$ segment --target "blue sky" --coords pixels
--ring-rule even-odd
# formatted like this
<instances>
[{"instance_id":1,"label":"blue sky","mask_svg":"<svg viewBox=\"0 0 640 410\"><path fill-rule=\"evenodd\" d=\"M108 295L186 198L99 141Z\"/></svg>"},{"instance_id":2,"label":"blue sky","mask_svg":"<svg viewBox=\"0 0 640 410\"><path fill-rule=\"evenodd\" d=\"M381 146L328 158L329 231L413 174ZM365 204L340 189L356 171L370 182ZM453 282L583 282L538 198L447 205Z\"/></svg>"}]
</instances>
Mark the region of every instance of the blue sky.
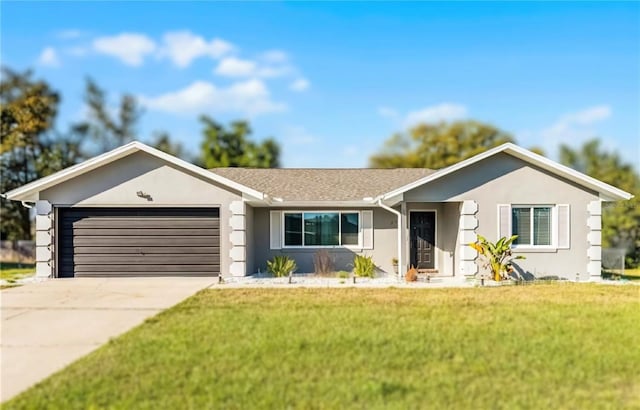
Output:
<instances>
[{"instance_id":1,"label":"blue sky","mask_svg":"<svg viewBox=\"0 0 640 410\"><path fill-rule=\"evenodd\" d=\"M82 97L85 77L89 75L110 93L113 104L124 91L138 96L146 109L139 128L140 139L147 142L155 130L166 130L195 154L201 139L200 114L207 114L222 122L243 118L251 121L255 139L274 135L282 144L284 167L362 167L390 135L417 122L470 118L488 122L512 133L523 147L542 146L553 158L560 142L576 146L592 136L600 136L608 148L617 150L629 161L640 163L640 3L582 2L498 3L302 3L114 2L3 2L1 13L1 64L20 70L30 68L62 93L63 99L58 126L61 130L84 116Z\"/></svg>"}]
</instances>

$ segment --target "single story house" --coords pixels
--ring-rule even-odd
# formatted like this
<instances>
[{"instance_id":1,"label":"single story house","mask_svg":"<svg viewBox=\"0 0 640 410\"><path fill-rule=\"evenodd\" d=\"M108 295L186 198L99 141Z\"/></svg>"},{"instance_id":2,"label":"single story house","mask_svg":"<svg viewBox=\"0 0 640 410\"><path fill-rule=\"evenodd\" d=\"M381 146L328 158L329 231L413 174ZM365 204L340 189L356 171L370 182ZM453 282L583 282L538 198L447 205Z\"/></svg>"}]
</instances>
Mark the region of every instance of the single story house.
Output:
<instances>
[{"instance_id":1,"label":"single story house","mask_svg":"<svg viewBox=\"0 0 640 410\"><path fill-rule=\"evenodd\" d=\"M553 275L586 281L601 277L601 202L631 199L633 195L510 143L492 149L441 170L417 169L267 169L221 168L206 170L138 142L134 142L6 193L7 198L35 207L37 275L42 277L176 275L248 275L266 270L266 261L277 255L288 255L296 260L299 272L313 272L313 256L320 249L327 249L338 269L350 270L354 254L370 255L380 271L393 272L396 259L401 276L411 265L435 275L461 277L478 273L481 264L475 250L468 246L480 234L494 241L503 236L519 234L512 251L526 256L519 267L535 275Z\"/></svg>"}]
</instances>

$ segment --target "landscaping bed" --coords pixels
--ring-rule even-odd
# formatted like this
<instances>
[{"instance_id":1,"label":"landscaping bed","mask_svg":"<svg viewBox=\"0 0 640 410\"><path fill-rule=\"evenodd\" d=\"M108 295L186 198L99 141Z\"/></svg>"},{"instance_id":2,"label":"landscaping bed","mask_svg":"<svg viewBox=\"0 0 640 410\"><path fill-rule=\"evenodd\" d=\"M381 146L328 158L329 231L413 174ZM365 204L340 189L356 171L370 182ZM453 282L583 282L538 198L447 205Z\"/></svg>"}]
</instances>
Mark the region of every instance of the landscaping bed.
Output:
<instances>
[{"instance_id":1,"label":"landscaping bed","mask_svg":"<svg viewBox=\"0 0 640 410\"><path fill-rule=\"evenodd\" d=\"M637 286L617 287L592 284L553 283L546 286L517 286L457 289L208 289L155 317L5 404L2 409L35 408L73 409L96 408L266 408L639 408L640 402L638 327L640 320L640 290Z\"/></svg>"}]
</instances>

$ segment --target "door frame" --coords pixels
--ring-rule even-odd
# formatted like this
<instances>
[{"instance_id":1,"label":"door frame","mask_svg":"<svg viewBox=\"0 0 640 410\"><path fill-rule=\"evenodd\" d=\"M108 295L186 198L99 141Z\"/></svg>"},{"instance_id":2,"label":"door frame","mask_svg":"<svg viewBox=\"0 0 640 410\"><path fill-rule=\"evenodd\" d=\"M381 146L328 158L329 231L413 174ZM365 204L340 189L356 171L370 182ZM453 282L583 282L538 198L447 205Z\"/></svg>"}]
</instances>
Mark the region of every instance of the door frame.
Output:
<instances>
[{"instance_id":1,"label":"door frame","mask_svg":"<svg viewBox=\"0 0 640 410\"><path fill-rule=\"evenodd\" d=\"M438 251L439 251L438 232L438 210L433 208L425 208L423 209L418 208L409 210L408 227L408 232L409 234L407 239L408 241L409 258L408 269L410 269L411 265L411 213L418 212L430 212L434 213L434 265L434 269L438 270L438 274L440 274Z\"/></svg>"}]
</instances>

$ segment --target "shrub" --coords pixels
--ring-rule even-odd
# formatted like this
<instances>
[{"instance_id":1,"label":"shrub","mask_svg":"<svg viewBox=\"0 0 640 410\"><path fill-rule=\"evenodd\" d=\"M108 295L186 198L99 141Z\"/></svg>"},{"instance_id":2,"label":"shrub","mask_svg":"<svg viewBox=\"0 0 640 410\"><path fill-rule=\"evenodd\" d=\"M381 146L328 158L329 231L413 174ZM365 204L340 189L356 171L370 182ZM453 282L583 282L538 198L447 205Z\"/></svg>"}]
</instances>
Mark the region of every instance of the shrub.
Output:
<instances>
[{"instance_id":1,"label":"shrub","mask_svg":"<svg viewBox=\"0 0 640 410\"><path fill-rule=\"evenodd\" d=\"M512 261L516 259L525 259L524 256L512 256L511 244L518 236L514 235L509 238L503 237L498 240L495 244L489 241L481 235L477 235L477 242L468 245L480 253L479 254L484 257L486 261L485 266L489 269L494 280L499 281L508 278L510 274L513 270Z\"/></svg>"},{"instance_id":2,"label":"shrub","mask_svg":"<svg viewBox=\"0 0 640 410\"><path fill-rule=\"evenodd\" d=\"M267 271L277 277L289 276L288 275L294 272L297 268L296 264L294 260L287 256L274 256L273 260L267 261Z\"/></svg>"},{"instance_id":3,"label":"shrub","mask_svg":"<svg viewBox=\"0 0 640 410\"><path fill-rule=\"evenodd\" d=\"M342 279L346 279L349 278L350 273L346 271L341 271L337 272L337 277Z\"/></svg>"},{"instance_id":4,"label":"shrub","mask_svg":"<svg viewBox=\"0 0 640 410\"><path fill-rule=\"evenodd\" d=\"M316 274L328 274L334 271L333 261L328 251L323 249L317 251L314 255L314 269Z\"/></svg>"},{"instance_id":5,"label":"shrub","mask_svg":"<svg viewBox=\"0 0 640 410\"><path fill-rule=\"evenodd\" d=\"M369 277L374 278L375 267L371 256L361 255L356 255L354 258L354 275L361 277Z\"/></svg>"}]
</instances>

